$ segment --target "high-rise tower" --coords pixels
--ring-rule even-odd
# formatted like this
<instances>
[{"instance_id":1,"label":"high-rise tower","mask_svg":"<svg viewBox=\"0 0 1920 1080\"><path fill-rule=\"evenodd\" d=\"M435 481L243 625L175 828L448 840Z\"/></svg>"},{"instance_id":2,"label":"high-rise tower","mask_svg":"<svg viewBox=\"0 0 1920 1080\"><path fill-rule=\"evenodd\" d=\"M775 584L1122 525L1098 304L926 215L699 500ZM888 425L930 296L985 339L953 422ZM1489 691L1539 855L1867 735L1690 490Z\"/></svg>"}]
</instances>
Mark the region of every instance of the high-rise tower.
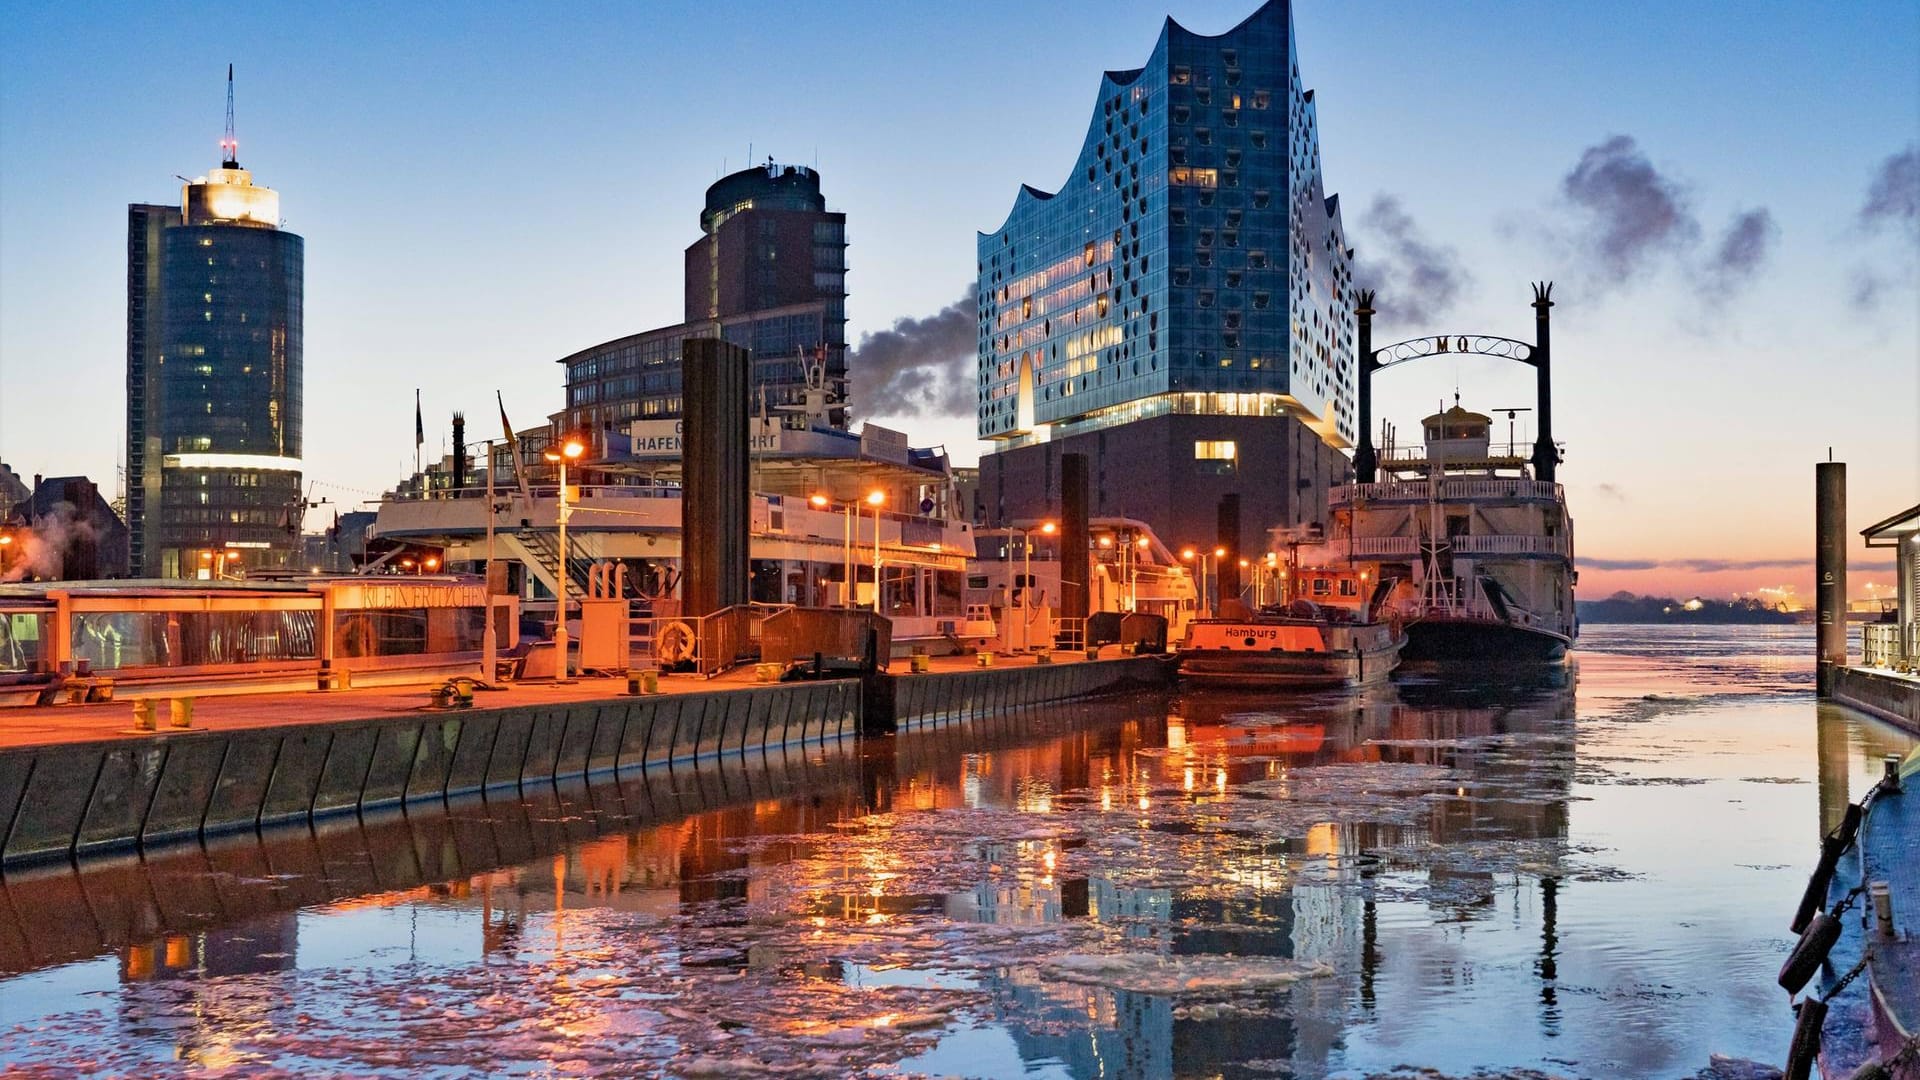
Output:
<instances>
[{"instance_id":1,"label":"high-rise tower","mask_svg":"<svg viewBox=\"0 0 1920 1080\"><path fill-rule=\"evenodd\" d=\"M284 566L297 545L301 472L303 239L279 227L278 193L255 184L239 163L232 124L232 72L229 68L228 130L222 142L222 165L183 185L180 206L130 204L128 233L127 428L128 515L134 571L144 576L185 577Z\"/></svg>"},{"instance_id":2,"label":"high-rise tower","mask_svg":"<svg viewBox=\"0 0 1920 1080\"><path fill-rule=\"evenodd\" d=\"M1105 72L1081 154L1065 184L1053 194L1023 185L1002 228L978 237L979 370L978 433L995 448L981 460L982 499L990 522L1052 513L1059 453L1084 452L1092 465L1092 513L1142 517L1173 543L1215 543L1215 511L1227 495L1240 496L1240 536L1217 538L1250 556L1263 551L1266 527L1325 520L1325 491L1347 468L1339 449L1354 441L1355 360L1349 298L1351 269L1337 201L1323 193L1313 93L1303 89L1288 0L1273 0L1218 37L1195 34L1169 19L1150 58L1141 69Z\"/></svg>"}]
</instances>

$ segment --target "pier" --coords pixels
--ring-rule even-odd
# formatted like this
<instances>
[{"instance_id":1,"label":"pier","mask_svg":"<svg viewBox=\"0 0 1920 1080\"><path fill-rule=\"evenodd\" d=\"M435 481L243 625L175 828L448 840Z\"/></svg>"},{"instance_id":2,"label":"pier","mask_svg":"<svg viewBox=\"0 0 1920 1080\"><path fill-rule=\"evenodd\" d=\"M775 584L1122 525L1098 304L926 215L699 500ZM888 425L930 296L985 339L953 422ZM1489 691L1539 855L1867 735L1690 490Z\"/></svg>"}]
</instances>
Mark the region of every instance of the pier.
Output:
<instances>
[{"instance_id":1,"label":"pier","mask_svg":"<svg viewBox=\"0 0 1920 1080\"><path fill-rule=\"evenodd\" d=\"M8 710L0 744L0 868L10 871L40 863L186 843L223 834L578 779L840 742L860 735L1006 716L1021 709L1166 687L1172 668L1158 656L1094 660L1063 652L1043 663L1025 656L982 667L974 657L930 658L927 672L805 682L756 683L751 668L715 680L664 677L659 694L627 695L625 680L590 678L571 683L528 681L478 693L472 708L435 708L423 688L237 695L200 699L188 729L134 732L132 704L124 701Z\"/></svg>"}]
</instances>

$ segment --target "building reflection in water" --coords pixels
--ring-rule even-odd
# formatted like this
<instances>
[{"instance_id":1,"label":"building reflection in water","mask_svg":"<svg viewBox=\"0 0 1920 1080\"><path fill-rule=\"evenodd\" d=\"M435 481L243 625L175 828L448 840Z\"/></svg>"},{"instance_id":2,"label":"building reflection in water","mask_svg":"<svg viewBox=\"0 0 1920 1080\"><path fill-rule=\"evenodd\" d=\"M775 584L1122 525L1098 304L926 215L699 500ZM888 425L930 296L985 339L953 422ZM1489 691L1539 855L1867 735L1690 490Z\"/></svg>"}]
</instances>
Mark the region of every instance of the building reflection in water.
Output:
<instances>
[{"instance_id":1,"label":"building reflection in water","mask_svg":"<svg viewBox=\"0 0 1920 1080\"><path fill-rule=\"evenodd\" d=\"M300 957L298 907L468 911L470 958L525 959L568 952L570 912L610 908L689 930L678 956L684 966L794 970L795 977L851 977L831 956L791 957L714 932L777 912L830 925L873 925L909 916L1008 926L1072 923L1101 927L1138 949L1173 957L1233 956L1325 961L1339 974L1286 987L1259 1016L1184 1007L1166 996L1053 980L1029 964L992 968L978 980L1026 1060L1058 1060L1075 1076L1203 1072L1226 1061L1275 1060L1306 1074L1326 1066L1349 1015L1371 1011L1382 955L1378 883L1425 874L1424 902L1455 919L1484 918L1495 892L1492 872L1408 863L1402 853L1456 842L1564 837L1574 758L1571 691L1560 687L1475 696L1415 686L1288 706L1213 696L1115 706L1103 717L1083 710L1022 714L1003 724L948 728L716 769L658 771L601 785L565 785L525 796L282 835L248 846L156 856L131 868L83 873L56 885L11 881L0 927L0 970L20 971L116 949L127 984L170 978L198 1003L205 1030L178 1033L182 1052L217 1061L217 1045L256 1024L289 1024L286 1002L224 1000L217 975L294 968ZM1073 824L1046 836L978 841L979 878L963 888L910 892L914 853L898 844L890 824L901 815L961 809L1059 817ZM1434 767L1458 778L1457 788L1373 819L1284 801L1323 767L1377 763ZM1113 829L1118 819L1169 838L1183 857L1206 861L1210 884L1197 887L1126 882L1083 868L1078 831ZM35 909L81 879L98 895L91 932L52 947L24 945ZM1549 865L1541 887L1544 924L1537 963L1544 1023L1554 1007L1554 884ZM153 899L184 882L233 882L236 858L251 882L176 910ZM1252 830L1233 825L1252 792L1297 811L1293 825ZM149 997L130 993L120 1022L130 1031L150 1024ZM1495 737L1524 736L1521 751Z\"/></svg>"}]
</instances>

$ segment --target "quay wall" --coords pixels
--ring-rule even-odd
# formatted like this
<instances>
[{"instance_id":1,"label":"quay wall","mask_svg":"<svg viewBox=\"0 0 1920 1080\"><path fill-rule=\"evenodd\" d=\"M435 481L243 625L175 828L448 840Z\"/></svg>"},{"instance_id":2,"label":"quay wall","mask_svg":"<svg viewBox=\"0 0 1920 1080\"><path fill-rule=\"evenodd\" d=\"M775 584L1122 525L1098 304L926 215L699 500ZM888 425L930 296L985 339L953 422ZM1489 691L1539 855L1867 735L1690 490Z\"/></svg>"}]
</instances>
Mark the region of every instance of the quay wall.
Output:
<instances>
[{"instance_id":1,"label":"quay wall","mask_svg":"<svg viewBox=\"0 0 1920 1080\"><path fill-rule=\"evenodd\" d=\"M1920 733L1920 681L1886 674L1863 668L1834 665L1822 665L1828 678L1826 695L1829 699L1881 718L1913 732Z\"/></svg>"},{"instance_id":2,"label":"quay wall","mask_svg":"<svg viewBox=\"0 0 1920 1080\"><path fill-rule=\"evenodd\" d=\"M527 787L845 739L861 733L984 718L1018 708L1165 686L1172 671L1162 659L1129 658L1110 661L1013 667L934 675L880 676L889 692L876 695L858 679L782 684L514 708L423 711L413 715L160 734L0 751L0 870L14 872L39 864L137 849L144 852L230 833Z\"/></svg>"}]
</instances>

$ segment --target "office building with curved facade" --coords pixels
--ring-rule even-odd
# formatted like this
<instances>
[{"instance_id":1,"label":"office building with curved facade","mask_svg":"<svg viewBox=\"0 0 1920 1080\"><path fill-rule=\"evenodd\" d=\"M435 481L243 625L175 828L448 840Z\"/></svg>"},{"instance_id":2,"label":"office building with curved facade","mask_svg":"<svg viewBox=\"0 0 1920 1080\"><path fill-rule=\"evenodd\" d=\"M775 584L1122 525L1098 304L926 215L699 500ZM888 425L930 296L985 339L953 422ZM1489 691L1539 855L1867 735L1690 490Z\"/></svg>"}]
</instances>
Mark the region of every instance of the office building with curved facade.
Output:
<instances>
[{"instance_id":1,"label":"office building with curved facade","mask_svg":"<svg viewBox=\"0 0 1920 1080\"><path fill-rule=\"evenodd\" d=\"M230 149L221 167L184 185L180 206L131 204L128 230L127 505L133 571L148 577L236 576L251 570L285 568L297 546L301 508L303 239L279 227L278 193L257 185L233 157Z\"/></svg>"},{"instance_id":2,"label":"office building with curved facade","mask_svg":"<svg viewBox=\"0 0 1920 1080\"><path fill-rule=\"evenodd\" d=\"M1351 266L1337 199L1323 192L1313 95L1302 83L1288 2L1272 0L1229 31L1208 37L1169 20L1145 66L1104 74L1080 155L1065 183L1052 193L1023 185L1003 226L978 237L978 433L991 446L981 463L982 502L988 521L1009 522L1056 512L1059 454L1084 453L1090 462L1090 511L1143 518L1172 543L1215 543L1215 511L1227 495L1239 496L1241 525L1220 541L1248 554L1263 551L1267 527L1325 520L1325 492L1348 468L1340 449L1355 441L1356 362L1350 298Z\"/></svg>"}]
</instances>

